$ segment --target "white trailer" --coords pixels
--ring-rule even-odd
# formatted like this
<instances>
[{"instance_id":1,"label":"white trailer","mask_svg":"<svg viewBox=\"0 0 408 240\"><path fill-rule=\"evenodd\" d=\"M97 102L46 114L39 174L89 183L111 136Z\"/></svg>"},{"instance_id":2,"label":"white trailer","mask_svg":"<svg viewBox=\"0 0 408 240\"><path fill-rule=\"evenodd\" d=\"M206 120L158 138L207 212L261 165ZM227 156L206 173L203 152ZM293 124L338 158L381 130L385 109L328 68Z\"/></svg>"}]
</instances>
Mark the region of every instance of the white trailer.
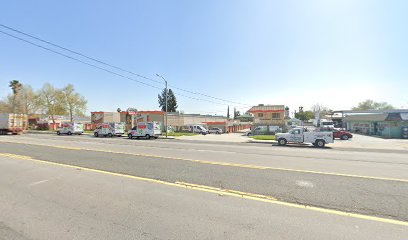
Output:
<instances>
[{"instance_id":1,"label":"white trailer","mask_svg":"<svg viewBox=\"0 0 408 240\"><path fill-rule=\"evenodd\" d=\"M95 137L104 136L106 137L121 136L125 133L125 123L123 122L113 122L109 123L105 123L98 125L94 131L94 135Z\"/></svg>"},{"instance_id":2,"label":"white trailer","mask_svg":"<svg viewBox=\"0 0 408 240\"><path fill-rule=\"evenodd\" d=\"M27 115L25 114L4 113L0 113L0 135L4 135L10 133L15 134L19 134L23 132L23 131L27 129L28 121Z\"/></svg>"},{"instance_id":3,"label":"white trailer","mask_svg":"<svg viewBox=\"0 0 408 240\"><path fill-rule=\"evenodd\" d=\"M156 139L160 136L162 135L161 124L158 122L140 122L128 132L128 137L131 139L135 137L137 138L142 137L144 137L148 139L152 138L152 137Z\"/></svg>"},{"instance_id":4,"label":"white trailer","mask_svg":"<svg viewBox=\"0 0 408 240\"><path fill-rule=\"evenodd\" d=\"M80 135L83 134L84 130L84 125L81 123L72 123L68 122L70 123L62 123L58 129L57 130L57 135L65 134L69 135L76 134Z\"/></svg>"},{"instance_id":5,"label":"white trailer","mask_svg":"<svg viewBox=\"0 0 408 240\"><path fill-rule=\"evenodd\" d=\"M319 147L324 148L325 144L332 143L334 142L333 133L331 132L308 132L303 128L293 128L287 133L280 133L276 134L276 138L278 142L279 145L285 145L289 142L298 143L312 143L315 147Z\"/></svg>"}]
</instances>

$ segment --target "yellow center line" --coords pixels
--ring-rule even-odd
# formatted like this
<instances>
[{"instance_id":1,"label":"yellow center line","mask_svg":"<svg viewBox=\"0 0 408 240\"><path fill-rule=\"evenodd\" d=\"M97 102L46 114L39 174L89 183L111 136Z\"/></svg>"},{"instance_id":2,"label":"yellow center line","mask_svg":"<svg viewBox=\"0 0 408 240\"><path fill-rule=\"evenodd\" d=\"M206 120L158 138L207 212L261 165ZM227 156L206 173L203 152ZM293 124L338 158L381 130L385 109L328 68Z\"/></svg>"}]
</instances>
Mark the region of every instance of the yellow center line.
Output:
<instances>
[{"instance_id":1,"label":"yellow center line","mask_svg":"<svg viewBox=\"0 0 408 240\"><path fill-rule=\"evenodd\" d=\"M120 154L133 156L146 157L157 158L169 160L176 160L192 162L203 164L214 165L243 168L263 170L273 170L304 173L326 175L344 177L348 177L357 178L377 180L390 181L403 182L408 183L408 179L382 177L362 175L342 173L330 172L318 171L312 170L294 169L288 168L272 167L255 165L224 162L219 162L203 160L175 157L164 156L148 154L132 153L126 152L105 150L85 148L81 148L61 146L49 145L43 144L27 143L13 142L3 141L1 142L9 143L30 145L39 146L43 146L68 150L87 151L109 153L116 154Z\"/></svg>"},{"instance_id":2,"label":"yellow center line","mask_svg":"<svg viewBox=\"0 0 408 240\"><path fill-rule=\"evenodd\" d=\"M280 201L270 196L263 195L244 192L233 190L223 189L214 187L182 182L170 182L154 179L124 174L95 169L72 165L58 163L35 159L26 156L4 153L0 153L1 156L28 161L44 164L83 170L85 171L92 172L130 179L146 182L165 185L174 187L183 188L204 192L214 193L233 197L274 204L289 207L302 209L312 211L335 215L360 219L384 223L404 226L408 226L408 222L397 220L361 214L317 207L306 205Z\"/></svg>"}]
</instances>

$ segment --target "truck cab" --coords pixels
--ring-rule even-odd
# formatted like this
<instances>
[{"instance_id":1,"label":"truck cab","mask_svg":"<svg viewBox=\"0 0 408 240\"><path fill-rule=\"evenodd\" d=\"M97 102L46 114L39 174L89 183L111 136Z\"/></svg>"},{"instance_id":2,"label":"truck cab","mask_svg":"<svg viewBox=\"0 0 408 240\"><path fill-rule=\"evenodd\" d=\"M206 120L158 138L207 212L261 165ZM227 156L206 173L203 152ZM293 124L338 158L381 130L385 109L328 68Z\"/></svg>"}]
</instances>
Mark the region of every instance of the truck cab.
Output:
<instances>
[{"instance_id":1,"label":"truck cab","mask_svg":"<svg viewBox=\"0 0 408 240\"><path fill-rule=\"evenodd\" d=\"M308 132L307 129L303 128L293 128L287 133L280 133L276 134L276 138L278 142L279 145L285 145L289 142L296 143L311 143L316 147L323 147L328 143L332 143L334 142L333 133L331 132Z\"/></svg>"}]
</instances>

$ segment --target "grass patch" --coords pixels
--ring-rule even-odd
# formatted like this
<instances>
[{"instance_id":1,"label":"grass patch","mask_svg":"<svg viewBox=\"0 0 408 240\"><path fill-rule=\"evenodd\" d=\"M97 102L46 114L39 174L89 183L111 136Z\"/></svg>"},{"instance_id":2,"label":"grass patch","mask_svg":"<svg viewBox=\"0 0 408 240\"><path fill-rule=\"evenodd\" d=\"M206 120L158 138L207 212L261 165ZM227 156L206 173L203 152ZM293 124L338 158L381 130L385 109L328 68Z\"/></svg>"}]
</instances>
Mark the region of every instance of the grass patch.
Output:
<instances>
[{"instance_id":1,"label":"grass patch","mask_svg":"<svg viewBox=\"0 0 408 240\"><path fill-rule=\"evenodd\" d=\"M196 133L182 132L174 132L170 133L169 131L168 136L172 136L176 137L181 136L193 136L200 135ZM164 132L161 134L164 136L167 134Z\"/></svg>"},{"instance_id":2,"label":"grass patch","mask_svg":"<svg viewBox=\"0 0 408 240\"><path fill-rule=\"evenodd\" d=\"M258 135L254 136L249 136L252 138L256 140L275 140L275 135Z\"/></svg>"}]
</instances>

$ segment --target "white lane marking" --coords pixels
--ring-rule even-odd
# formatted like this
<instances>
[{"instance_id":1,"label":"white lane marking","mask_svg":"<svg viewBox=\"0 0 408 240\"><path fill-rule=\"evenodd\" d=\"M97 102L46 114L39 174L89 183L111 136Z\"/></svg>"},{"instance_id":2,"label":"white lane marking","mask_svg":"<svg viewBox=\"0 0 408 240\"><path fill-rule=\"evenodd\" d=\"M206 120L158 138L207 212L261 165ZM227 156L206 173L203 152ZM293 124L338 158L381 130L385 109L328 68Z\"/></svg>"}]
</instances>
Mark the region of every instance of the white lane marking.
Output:
<instances>
[{"instance_id":1,"label":"white lane marking","mask_svg":"<svg viewBox=\"0 0 408 240\"><path fill-rule=\"evenodd\" d=\"M50 181L46 179L45 180L37 181L30 184L29 185L29 186L33 186L44 183Z\"/></svg>"},{"instance_id":2,"label":"white lane marking","mask_svg":"<svg viewBox=\"0 0 408 240\"><path fill-rule=\"evenodd\" d=\"M296 185L301 186L299 187L313 188L314 186L315 185L311 182L310 181L296 180Z\"/></svg>"}]
</instances>

